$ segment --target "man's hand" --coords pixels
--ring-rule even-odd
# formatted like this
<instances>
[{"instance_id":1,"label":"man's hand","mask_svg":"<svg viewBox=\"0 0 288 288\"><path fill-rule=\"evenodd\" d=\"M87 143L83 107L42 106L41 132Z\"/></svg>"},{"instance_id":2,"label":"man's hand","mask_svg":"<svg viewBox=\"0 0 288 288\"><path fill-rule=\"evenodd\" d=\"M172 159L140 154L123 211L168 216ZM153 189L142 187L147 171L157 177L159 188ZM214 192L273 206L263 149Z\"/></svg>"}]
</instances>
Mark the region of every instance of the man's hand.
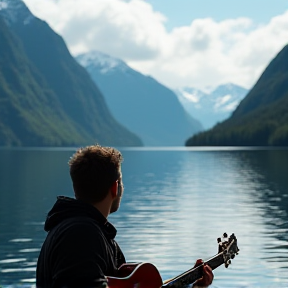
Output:
<instances>
[{"instance_id":1,"label":"man's hand","mask_svg":"<svg viewBox=\"0 0 288 288\"><path fill-rule=\"evenodd\" d=\"M198 280L193 284L193 288L200 287L205 287L209 286L212 282L214 277L211 267L208 265L204 264L203 267L203 277ZM197 263L193 266L196 267L201 265L204 263L202 259L199 259L195 262Z\"/></svg>"}]
</instances>

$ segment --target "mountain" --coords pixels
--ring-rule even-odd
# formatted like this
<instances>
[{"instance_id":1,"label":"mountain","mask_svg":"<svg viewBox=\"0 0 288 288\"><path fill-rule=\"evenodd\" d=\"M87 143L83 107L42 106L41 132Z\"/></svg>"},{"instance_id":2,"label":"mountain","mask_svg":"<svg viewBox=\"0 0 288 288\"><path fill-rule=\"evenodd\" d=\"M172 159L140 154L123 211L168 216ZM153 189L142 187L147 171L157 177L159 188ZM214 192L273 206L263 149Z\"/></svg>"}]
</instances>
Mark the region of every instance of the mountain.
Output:
<instances>
[{"instance_id":1,"label":"mountain","mask_svg":"<svg viewBox=\"0 0 288 288\"><path fill-rule=\"evenodd\" d=\"M247 95L240 103L229 119L217 125L212 129L206 132L200 133L189 138L186 143L187 146L205 145L216 146L284 146L288 146L288 44L276 56L267 67L255 85Z\"/></svg>"},{"instance_id":2,"label":"mountain","mask_svg":"<svg viewBox=\"0 0 288 288\"><path fill-rule=\"evenodd\" d=\"M218 123L230 117L232 113L238 105L242 99L246 96L248 90L244 88L234 84L224 84L226 85L221 85L212 91L208 93L191 87L185 87L174 90L180 102L188 113L194 117L199 120L205 129L209 129Z\"/></svg>"},{"instance_id":3,"label":"mountain","mask_svg":"<svg viewBox=\"0 0 288 288\"><path fill-rule=\"evenodd\" d=\"M0 125L1 129L0 136L0 146L51 146L84 145L98 143L103 145L124 146L142 145L141 139L129 131L115 120L108 109L103 96L87 72L70 54L62 38L51 29L46 22L34 17L22 1L18 0L7 0L0 3L0 31L1 43L0 66Z\"/></svg>"},{"instance_id":4,"label":"mountain","mask_svg":"<svg viewBox=\"0 0 288 288\"><path fill-rule=\"evenodd\" d=\"M40 146L45 145L49 146L53 144L61 143L65 144L72 143L77 143L85 135L81 135L74 126L70 124L65 113L61 110L55 94L50 90L41 76L27 57L19 40L10 32L0 15L0 39L1 45L0 66L0 145L3 146L39 145Z\"/></svg>"},{"instance_id":5,"label":"mountain","mask_svg":"<svg viewBox=\"0 0 288 288\"><path fill-rule=\"evenodd\" d=\"M174 92L162 85L152 78L144 75L134 70L121 60L96 51L80 55L76 58L79 63L85 67L99 88L103 93L109 108L117 120L131 131L140 136L146 146L182 146L184 142L190 135L202 130L201 124L190 116L183 108Z\"/></svg>"}]
</instances>

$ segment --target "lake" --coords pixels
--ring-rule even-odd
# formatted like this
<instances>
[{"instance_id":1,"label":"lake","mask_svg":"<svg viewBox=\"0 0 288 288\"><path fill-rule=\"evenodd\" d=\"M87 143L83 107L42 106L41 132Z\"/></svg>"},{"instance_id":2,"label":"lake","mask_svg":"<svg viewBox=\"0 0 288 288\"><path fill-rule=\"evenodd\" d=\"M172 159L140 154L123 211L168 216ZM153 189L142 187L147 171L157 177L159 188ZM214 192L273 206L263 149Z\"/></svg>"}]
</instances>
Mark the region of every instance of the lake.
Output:
<instances>
[{"instance_id":1,"label":"lake","mask_svg":"<svg viewBox=\"0 0 288 288\"><path fill-rule=\"evenodd\" d=\"M187 270L193 266L197 258L208 259L217 253L217 240L224 232L236 234L240 251L227 270L223 265L214 270L214 281L211 288L237 287L288 288L288 149L242 148L208 148L160 147L158 148L120 148L124 157L122 168L125 189L124 196L120 209L117 213L110 215L109 219L118 229L117 239L128 261L149 262L155 264L164 279L175 276ZM47 213L54 203L57 195L73 196L68 164L69 157L74 153L75 149L7 149L1 148L0 154L0 287L35 287L35 271L38 254L46 233L42 228Z\"/></svg>"}]
</instances>

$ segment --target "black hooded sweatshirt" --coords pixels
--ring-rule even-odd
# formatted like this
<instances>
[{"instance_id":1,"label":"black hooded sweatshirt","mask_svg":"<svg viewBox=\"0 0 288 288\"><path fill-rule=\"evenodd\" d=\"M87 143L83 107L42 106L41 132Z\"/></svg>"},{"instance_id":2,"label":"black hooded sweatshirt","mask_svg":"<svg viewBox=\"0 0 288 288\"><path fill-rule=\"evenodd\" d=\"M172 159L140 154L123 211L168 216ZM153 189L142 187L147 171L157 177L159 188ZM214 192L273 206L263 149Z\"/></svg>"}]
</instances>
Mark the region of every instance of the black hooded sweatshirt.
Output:
<instances>
[{"instance_id":1,"label":"black hooded sweatshirt","mask_svg":"<svg viewBox=\"0 0 288 288\"><path fill-rule=\"evenodd\" d=\"M40 288L77 287L100 287L108 282L104 276L117 276L117 270L121 264L125 263L125 258L120 248L114 239L118 230L93 206L78 200L66 197L60 196L49 213L46 220L44 229L49 232L43 245L38 259L36 275L36 286Z\"/></svg>"}]
</instances>

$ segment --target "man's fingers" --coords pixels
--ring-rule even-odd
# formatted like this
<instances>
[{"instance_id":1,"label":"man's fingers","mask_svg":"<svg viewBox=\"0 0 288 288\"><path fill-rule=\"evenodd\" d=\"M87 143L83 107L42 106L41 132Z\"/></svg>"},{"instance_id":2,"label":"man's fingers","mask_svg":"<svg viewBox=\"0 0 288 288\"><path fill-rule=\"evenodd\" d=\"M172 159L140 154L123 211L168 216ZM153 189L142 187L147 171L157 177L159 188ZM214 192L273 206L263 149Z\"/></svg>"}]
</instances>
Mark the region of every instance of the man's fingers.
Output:
<instances>
[{"instance_id":1,"label":"man's fingers","mask_svg":"<svg viewBox=\"0 0 288 288\"><path fill-rule=\"evenodd\" d=\"M193 287L205 287L209 286L212 282L214 277L211 267L205 264L203 267L203 277L197 281Z\"/></svg>"},{"instance_id":2,"label":"man's fingers","mask_svg":"<svg viewBox=\"0 0 288 288\"><path fill-rule=\"evenodd\" d=\"M197 259L195 264L194 267L197 267L203 264L205 262L201 259Z\"/></svg>"},{"instance_id":3,"label":"man's fingers","mask_svg":"<svg viewBox=\"0 0 288 288\"><path fill-rule=\"evenodd\" d=\"M212 282L214 277L211 267L207 265L204 265L203 268L203 279L205 283L205 285L210 285Z\"/></svg>"},{"instance_id":4,"label":"man's fingers","mask_svg":"<svg viewBox=\"0 0 288 288\"><path fill-rule=\"evenodd\" d=\"M206 264L203 263L205 262L201 259L197 259L195 264L194 267L199 267L197 266L203 265L203 277L198 280L193 286L194 287L203 287L208 286L212 283L214 276L212 270L210 266Z\"/></svg>"}]
</instances>

